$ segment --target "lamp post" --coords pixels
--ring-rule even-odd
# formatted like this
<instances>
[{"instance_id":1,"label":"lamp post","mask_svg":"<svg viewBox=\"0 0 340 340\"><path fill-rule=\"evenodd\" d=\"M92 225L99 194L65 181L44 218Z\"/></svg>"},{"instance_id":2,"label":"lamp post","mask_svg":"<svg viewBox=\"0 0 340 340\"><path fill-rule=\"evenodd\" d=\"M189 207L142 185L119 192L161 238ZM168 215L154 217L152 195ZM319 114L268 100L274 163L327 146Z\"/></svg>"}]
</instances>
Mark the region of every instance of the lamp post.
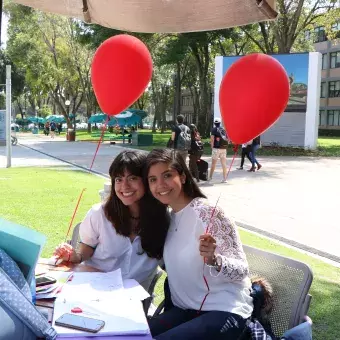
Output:
<instances>
[{"instance_id":1,"label":"lamp post","mask_svg":"<svg viewBox=\"0 0 340 340\"><path fill-rule=\"evenodd\" d=\"M39 132L39 128L38 115L39 106L36 106L35 109L35 113L36 121L38 129L38 133Z\"/></svg>"},{"instance_id":2,"label":"lamp post","mask_svg":"<svg viewBox=\"0 0 340 340\"><path fill-rule=\"evenodd\" d=\"M74 127L72 135L72 138L71 135L68 131L68 140L71 141L75 141L75 125L74 123ZM67 112L68 117L69 115L69 107L71 103L70 100L66 100L65 103L66 108Z\"/></svg>"}]
</instances>

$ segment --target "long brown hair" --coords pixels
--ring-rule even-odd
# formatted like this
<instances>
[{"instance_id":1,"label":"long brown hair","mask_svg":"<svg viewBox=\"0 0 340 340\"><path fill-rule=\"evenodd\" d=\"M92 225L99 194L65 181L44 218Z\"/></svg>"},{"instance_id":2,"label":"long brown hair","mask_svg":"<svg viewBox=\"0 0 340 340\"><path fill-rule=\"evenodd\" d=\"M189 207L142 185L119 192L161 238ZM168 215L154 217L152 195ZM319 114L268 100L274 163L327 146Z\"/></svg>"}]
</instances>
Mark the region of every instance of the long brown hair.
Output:
<instances>
[{"instance_id":1,"label":"long brown hair","mask_svg":"<svg viewBox=\"0 0 340 340\"><path fill-rule=\"evenodd\" d=\"M110 167L109 172L111 179L111 192L109 197L104 206L104 211L107 218L112 224L118 234L128 237L132 233L131 217L128 206L125 206L117 196L115 190L115 178L119 176L123 176L125 171L135 176L142 177L146 159L146 153L141 151L132 151L124 151L117 155ZM163 249L166 235L169 225L169 219L166 207L159 202L150 194L146 192L139 202L140 210L140 218L139 223L141 242L142 247L149 257L161 259L163 255Z\"/></svg>"}]
</instances>

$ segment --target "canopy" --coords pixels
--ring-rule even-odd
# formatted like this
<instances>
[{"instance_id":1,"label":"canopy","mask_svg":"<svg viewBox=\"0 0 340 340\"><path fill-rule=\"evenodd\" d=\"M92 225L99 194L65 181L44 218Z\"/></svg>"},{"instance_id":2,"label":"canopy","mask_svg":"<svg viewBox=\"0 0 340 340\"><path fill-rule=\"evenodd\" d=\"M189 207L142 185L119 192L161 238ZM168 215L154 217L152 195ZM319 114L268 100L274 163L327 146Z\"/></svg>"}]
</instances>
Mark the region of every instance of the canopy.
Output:
<instances>
[{"instance_id":1,"label":"canopy","mask_svg":"<svg viewBox=\"0 0 340 340\"><path fill-rule=\"evenodd\" d=\"M107 115L102 113L98 113L98 114L93 115L89 118L88 123L94 124L95 123L102 123L107 120Z\"/></svg>"},{"instance_id":2,"label":"canopy","mask_svg":"<svg viewBox=\"0 0 340 340\"><path fill-rule=\"evenodd\" d=\"M65 123L66 121L64 116L62 115L50 115L46 117L46 121L52 122L52 121L56 123Z\"/></svg>"},{"instance_id":3,"label":"canopy","mask_svg":"<svg viewBox=\"0 0 340 340\"><path fill-rule=\"evenodd\" d=\"M125 112L112 117L110 121L108 122L108 126L114 126L118 125L122 127L125 126L130 125L134 125L140 123L142 119L141 116L135 113L129 111L125 111Z\"/></svg>"},{"instance_id":4,"label":"canopy","mask_svg":"<svg viewBox=\"0 0 340 340\"><path fill-rule=\"evenodd\" d=\"M47 0L14 0L14 2L39 9L44 11L78 18L88 23L95 23L104 26L125 31L159 33L175 33L213 30L244 25L274 19L278 16L275 10L276 0L185 0L110 0L69 0L65 1Z\"/></svg>"},{"instance_id":5,"label":"canopy","mask_svg":"<svg viewBox=\"0 0 340 340\"><path fill-rule=\"evenodd\" d=\"M27 121L34 123L37 123L42 124L46 122L46 120L44 118L40 117L29 117L28 116Z\"/></svg>"},{"instance_id":6,"label":"canopy","mask_svg":"<svg viewBox=\"0 0 340 340\"><path fill-rule=\"evenodd\" d=\"M120 114L111 117L108 126L114 126L118 124L119 126L132 125L137 124L141 122L141 120L147 116L147 112L143 110L133 109L129 109L125 111L124 111ZM107 117L107 115L103 113L98 113L94 115L93 115L89 118L88 123L92 124L97 123L102 123L106 121Z\"/></svg>"}]
</instances>

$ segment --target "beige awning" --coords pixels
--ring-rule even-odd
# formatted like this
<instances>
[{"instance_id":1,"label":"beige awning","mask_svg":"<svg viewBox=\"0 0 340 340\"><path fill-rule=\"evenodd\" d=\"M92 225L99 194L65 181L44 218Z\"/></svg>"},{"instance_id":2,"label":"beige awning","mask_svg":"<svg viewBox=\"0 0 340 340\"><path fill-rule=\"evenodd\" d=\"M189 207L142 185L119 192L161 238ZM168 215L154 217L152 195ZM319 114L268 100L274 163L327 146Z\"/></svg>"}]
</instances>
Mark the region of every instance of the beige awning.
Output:
<instances>
[{"instance_id":1,"label":"beige awning","mask_svg":"<svg viewBox=\"0 0 340 340\"><path fill-rule=\"evenodd\" d=\"M275 8L275 0L161 0L13 0L15 2L44 11L78 18L88 23L94 23L111 28L133 32L170 33L202 31L219 29L238 26L275 19L277 15Z\"/></svg>"}]
</instances>

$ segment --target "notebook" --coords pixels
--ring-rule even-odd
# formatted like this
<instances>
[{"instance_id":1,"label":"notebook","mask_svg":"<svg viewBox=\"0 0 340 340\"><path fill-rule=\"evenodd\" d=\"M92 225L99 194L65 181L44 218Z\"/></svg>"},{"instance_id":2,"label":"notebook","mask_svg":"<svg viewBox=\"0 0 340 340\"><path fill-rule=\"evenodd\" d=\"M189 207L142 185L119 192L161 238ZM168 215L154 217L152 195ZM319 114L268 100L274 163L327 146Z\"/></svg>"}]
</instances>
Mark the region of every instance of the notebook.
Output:
<instances>
[{"instance_id":1,"label":"notebook","mask_svg":"<svg viewBox=\"0 0 340 340\"><path fill-rule=\"evenodd\" d=\"M26 227L11 222L0 218L0 248L4 250L19 266L29 284L34 276L35 275L34 270L42 250L42 248L46 241L46 237L44 235Z\"/></svg>"}]
</instances>

